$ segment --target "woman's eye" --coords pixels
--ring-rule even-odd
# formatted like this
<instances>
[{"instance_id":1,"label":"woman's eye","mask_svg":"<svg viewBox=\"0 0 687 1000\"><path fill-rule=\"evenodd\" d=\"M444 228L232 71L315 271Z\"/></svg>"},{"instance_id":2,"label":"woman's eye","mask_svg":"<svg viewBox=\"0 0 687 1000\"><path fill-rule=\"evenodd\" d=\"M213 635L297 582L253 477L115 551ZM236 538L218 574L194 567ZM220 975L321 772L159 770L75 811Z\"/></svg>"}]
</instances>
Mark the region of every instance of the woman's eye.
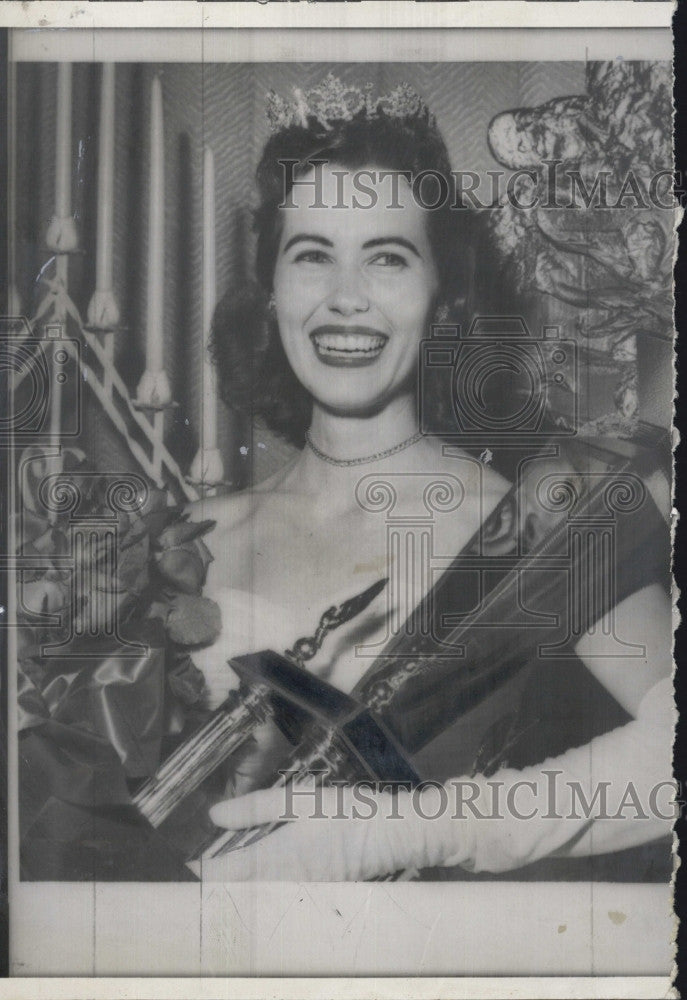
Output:
<instances>
[{"instance_id":1,"label":"woman's eye","mask_svg":"<svg viewBox=\"0 0 687 1000\"><path fill-rule=\"evenodd\" d=\"M328 256L323 251L314 249L300 252L295 258L295 262L318 263L323 263L328 261Z\"/></svg>"},{"instance_id":2,"label":"woman's eye","mask_svg":"<svg viewBox=\"0 0 687 1000\"><path fill-rule=\"evenodd\" d=\"M383 267L394 268L403 268L407 266L407 260L402 256L392 252L386 252L375 255L370 262Z\"/></svg>"}]
</instances>

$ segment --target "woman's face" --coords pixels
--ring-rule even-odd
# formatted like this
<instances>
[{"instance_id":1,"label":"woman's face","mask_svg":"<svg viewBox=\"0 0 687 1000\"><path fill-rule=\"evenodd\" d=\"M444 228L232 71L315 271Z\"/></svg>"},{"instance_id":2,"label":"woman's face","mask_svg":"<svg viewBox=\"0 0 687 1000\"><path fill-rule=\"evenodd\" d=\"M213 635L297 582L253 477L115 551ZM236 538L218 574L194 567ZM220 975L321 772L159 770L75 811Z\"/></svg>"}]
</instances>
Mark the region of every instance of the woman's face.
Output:
<instances>
[{"instance_id":1,"label":"woman's face","mask_svg":"<svg viewBox=\"0 0 687 1000\"><path fill-rule=\"evenodd\" d=\"M438 285L437 273L427 233L426 212L414 199L408 181L397 177L398 190L393 192L389 178L379 178L379 172L339 168L333 164L318 168L322 179L317 199L314 186L315 171L303 176L293 189L290 203L281 209L283 227L274 274L274 296L281 339L290 364L302 384L319 404L337 413L362 414L378 410L395 397L414 391L413 374L417 365L419 342L425 336ZM372 194L362 193L363 184Z\"/></svg>"}]
</instances>

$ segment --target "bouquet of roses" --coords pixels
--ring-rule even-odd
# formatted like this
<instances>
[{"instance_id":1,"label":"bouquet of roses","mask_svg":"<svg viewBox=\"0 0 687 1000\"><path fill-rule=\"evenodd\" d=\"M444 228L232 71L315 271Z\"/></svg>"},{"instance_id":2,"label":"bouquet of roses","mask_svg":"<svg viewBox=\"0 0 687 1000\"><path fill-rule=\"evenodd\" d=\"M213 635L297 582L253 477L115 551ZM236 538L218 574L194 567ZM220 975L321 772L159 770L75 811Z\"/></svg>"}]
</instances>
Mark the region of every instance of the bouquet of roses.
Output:
<instances>
[{"instance_id":1,"label":"bouquet of roses","mask_svg":"<svg viewBox=\"0 0 687 1000\"><path fill-rule=\"evenodd\" d=\"M71 820L83 810L131 807L131 794L140 781L153 774L170 748L205 717L204 678L193 662L192 651L215 642L221 629L219 606L201 594L211 556L202 538L214 527L214 521L193 522L181 507L169 505L166 491L144 486L139 501L113 513L111 502L112 477L89 468L81 451L64 449L59 476L47 476L51 460L34 447L22 455L22 508L14 524L17 558L18 689L21 826L27 842L38 837L44 854L46 831L66 822L65 843L79 836ZM78 520L67 510L45 509L44 484L52 477L58 487L78 484ZM78 544L74 533L81 523L90 529L81 533L91 544ZM26 863L35 870L35 856Z\"/></svg>"}]
</instances>

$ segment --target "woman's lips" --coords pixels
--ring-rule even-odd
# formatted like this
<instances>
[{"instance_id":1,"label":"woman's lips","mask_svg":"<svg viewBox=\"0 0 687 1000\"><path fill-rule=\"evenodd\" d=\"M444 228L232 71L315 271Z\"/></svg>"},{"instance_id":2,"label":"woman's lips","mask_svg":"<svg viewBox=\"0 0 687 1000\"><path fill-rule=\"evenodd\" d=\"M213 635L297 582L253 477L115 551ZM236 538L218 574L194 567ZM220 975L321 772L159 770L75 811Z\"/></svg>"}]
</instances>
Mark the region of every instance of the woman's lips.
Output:
<instances>
[{"instance_id":1,"label":"woman's lips","mask_svg":"<svg viewBox=\"0 0 687 1000\"><path fill-rule=\"evenodd\" d=\"M363 327L322 326L311 332L310 338L318 359L326 364L337 367L359 367L371 364L380 356L388 340L388 336L374 329Z\"/></svg>"}]
</instances>

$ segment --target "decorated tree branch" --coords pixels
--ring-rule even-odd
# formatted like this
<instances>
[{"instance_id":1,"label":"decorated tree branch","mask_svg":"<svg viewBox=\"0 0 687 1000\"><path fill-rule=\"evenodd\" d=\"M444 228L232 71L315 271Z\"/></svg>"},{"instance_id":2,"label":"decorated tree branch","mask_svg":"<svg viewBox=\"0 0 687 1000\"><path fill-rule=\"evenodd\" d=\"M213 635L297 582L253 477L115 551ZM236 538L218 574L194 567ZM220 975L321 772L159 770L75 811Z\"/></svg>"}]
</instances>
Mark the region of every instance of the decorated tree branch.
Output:
<instances>
[{"instance_id":1,"label":"decorated tree branch","mask_svg":"<svg viewBox=\"0 0 687 1000\"><path fill-rule=\"evenodd\" d=\"M587 95L558 98L538 106L503 112L491 120L488 142L497 161L514 172L509 192L489 217L496 251L522 291L543 293L566 306L587 370L617 376L612 409L582 431L632 435L637 421L637 339L651 335L670 339L672 332L672 261L675 214L672 203L671 104L671 80L669 63L621 62L591 62L587 68Z\"/></svg>"}]
</instances>

